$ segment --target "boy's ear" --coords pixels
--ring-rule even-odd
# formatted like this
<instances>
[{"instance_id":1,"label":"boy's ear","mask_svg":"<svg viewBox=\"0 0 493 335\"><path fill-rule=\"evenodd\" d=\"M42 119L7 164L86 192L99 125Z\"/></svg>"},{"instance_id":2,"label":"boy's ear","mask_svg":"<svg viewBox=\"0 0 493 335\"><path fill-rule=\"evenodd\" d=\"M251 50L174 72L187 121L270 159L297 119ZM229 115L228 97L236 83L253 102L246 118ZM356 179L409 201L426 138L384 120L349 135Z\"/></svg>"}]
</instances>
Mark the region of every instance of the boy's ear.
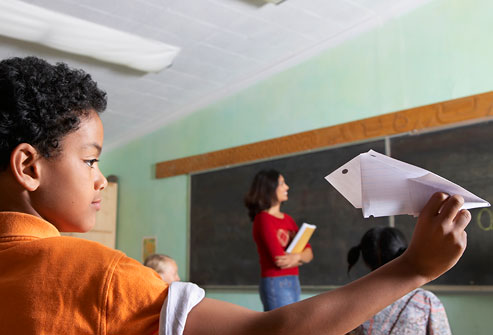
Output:
<instances>
[{"instance_id":1,"label":"boy's ear","mask_svg":"<svg viewBox=\"0 0 493 335\"><path fill-rule=\"evenodd\" d=\"M35 191L39 185L39 173L40 168L38 159L39 157L38 151L32 146L26 143L21 143L11 152L10 165L12 173L17 182L23 186L28 191Z\"/></svg>"}]
</instances>

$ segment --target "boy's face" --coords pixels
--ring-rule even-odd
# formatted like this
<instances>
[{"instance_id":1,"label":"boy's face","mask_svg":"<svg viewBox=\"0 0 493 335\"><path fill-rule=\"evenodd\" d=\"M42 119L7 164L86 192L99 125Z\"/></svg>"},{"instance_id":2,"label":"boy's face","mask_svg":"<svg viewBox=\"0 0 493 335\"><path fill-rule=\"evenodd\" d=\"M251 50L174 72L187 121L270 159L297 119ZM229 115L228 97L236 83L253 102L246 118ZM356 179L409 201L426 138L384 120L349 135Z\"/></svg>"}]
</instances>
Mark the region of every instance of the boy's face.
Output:
<instances>
[{"instance_id":1,"label":"boy's face","mask_svg":"<svg viewBox=\"0 0 493 335\"><path fill-rule=\"evenodd\" d=\"M82 119L78 130L65 136L60 143L62 150L58 156L50 159L40 158L40 168L39 187L31 194L32 206L43 218L56 226L59 231L80 232L86 232L94 226L96 218L96 213L100 208L101 197L100 192L107 186L107 181L99 169L97 161L100 154L103 142L103 125L97 113L91 112L89 116Z\"/></svg>"}]
</instances>

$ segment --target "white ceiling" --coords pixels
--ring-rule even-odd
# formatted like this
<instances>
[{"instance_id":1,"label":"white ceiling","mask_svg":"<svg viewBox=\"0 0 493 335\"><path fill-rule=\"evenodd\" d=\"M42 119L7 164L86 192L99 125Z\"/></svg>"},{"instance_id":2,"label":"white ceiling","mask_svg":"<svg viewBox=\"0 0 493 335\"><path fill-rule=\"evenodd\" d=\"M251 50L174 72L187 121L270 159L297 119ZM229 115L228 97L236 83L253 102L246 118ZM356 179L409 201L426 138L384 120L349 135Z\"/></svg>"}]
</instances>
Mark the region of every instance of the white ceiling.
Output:
<instances>
[{"instance_id":1,"label":"white ceiling","mask_svg":"<svg viewBox=\"0 0 493 335\"><path fill-rule=\"evenodd\" d=\"M176 119L246 87L275 73L281 71L349 38L428 2L428 0L287 0L278 5L268 4L261 0L24 0L25 2L151 39L180 47L181 51L170 68L156 74L147 74L33 45L0 37L0 58L33 54L41 56L51 61L63 60L72 66L83 68L92 75L102 88L108 92L109 102L107 111L101 115L105 126L105 149L113 148L152 131Z\"/></svg>"}]
</instances>

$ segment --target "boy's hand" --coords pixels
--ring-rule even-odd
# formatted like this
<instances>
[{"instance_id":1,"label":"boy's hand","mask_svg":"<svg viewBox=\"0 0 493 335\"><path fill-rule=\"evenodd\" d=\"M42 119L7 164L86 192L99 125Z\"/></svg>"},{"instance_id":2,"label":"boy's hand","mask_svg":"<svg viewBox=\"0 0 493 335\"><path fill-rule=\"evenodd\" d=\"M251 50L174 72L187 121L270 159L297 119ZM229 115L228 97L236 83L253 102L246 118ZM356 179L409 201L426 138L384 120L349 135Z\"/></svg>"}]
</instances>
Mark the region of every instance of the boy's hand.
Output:
<instances>
[{"instance_id":1,"label":"boy's hand","mask_svg":"<svg viewBox=\"0 0 493 335\"><path fill-rule=\"evenodd\" d=\"M433 280L454 266L462 255L466 247L467 241L467 235L464 230L471 219L471 213L467 210L460 210L464 201L462 197L457 195L449 196L444 193L435 193L430 199L423 209L416 224L411 242L406 252L402 255L418 273L428 280Z\"/></svg>"}]
</instances>

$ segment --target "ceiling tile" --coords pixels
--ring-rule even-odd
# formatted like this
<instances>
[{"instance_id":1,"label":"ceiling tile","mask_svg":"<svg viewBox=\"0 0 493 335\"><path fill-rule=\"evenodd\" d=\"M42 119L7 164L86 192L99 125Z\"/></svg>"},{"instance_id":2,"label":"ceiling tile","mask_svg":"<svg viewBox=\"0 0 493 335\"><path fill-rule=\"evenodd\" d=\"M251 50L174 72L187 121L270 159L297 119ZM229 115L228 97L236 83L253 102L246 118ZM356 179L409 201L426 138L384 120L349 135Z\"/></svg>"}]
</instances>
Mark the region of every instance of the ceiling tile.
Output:
<instances>
[{"instance_id":1,"label":"ceiling tile","mask_svg":"<svg viewBox=\"0 0 493 335\"><path fill-rule=\"evenodd\" d=\"M90 0L23 0L29 3L126 32L181 47L181 51L171 67L159 73L140 73L86 58L70 55L32 44L0 37L0 54L2 58L35 54L52 61L65 60L70 66L86 69L108 94L109 102L107 111L102 116L105 125L106 145L119 145L158 126L175 119L182 114L200 110L201 104L208 104L214 101L265 78L266 74L272 74L305 59L315 51L322 52L324 46L331 47L335 41L354 36L347 31L364 31L372 19L383 21L430 1L428 0L287 0L278 5L267 4L262 0L126 0L112 1Z\"/></svg>"}]
</instances>

